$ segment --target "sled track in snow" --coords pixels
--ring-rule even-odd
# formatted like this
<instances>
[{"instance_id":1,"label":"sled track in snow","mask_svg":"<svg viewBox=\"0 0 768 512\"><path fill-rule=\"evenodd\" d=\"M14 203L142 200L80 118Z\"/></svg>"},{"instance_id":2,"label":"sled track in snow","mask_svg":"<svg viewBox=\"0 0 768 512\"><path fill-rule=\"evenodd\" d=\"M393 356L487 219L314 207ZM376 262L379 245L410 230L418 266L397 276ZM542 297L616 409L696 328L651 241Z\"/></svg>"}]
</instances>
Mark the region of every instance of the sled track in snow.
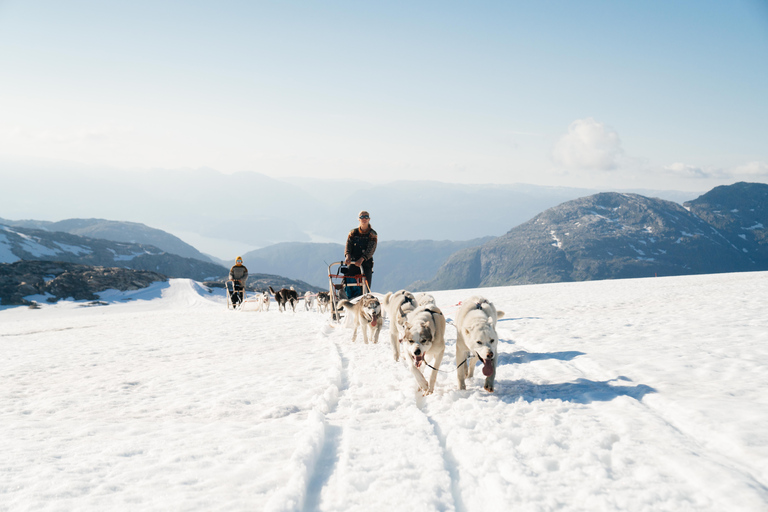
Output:
<instances>
[{"instance_id":1,"label":"sled track in snow","mask_svg":"<svg viewBox=\"0 0 768 512\"><path fill-rule=\"evenodd\" d=\"M454 480L457 475L438 428L423 409L424 398L416 388L414 379L401 362L392 361L388 333L385 329L378 344L351 343L351 330L342 329L329 334L324 340L334 345L342 362L338 400L326 416L326 436L314 473L308 485L305 511L327 511L340 509L395 510L411 508L425 510L463 511L458 485ZM430 488L422 489L424 471L435 473L435 480ZM388 502L381 502L381 487L392 489ZM402 427L409 425L415 426L407 437L402 434ZM403 486L403 480L412 482Z\"/></svg>"}]
</instances>

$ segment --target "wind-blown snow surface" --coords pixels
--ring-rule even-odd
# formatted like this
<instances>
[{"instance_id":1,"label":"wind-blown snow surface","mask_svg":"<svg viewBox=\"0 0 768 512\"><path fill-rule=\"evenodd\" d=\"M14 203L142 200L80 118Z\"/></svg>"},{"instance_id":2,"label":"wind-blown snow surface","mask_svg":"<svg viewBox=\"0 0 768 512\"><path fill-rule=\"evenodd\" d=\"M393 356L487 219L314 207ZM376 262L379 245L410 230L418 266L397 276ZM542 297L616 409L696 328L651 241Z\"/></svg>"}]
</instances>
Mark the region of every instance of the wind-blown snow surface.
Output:
<instances>
[{"instance_id":1,"label":"wind-blown snow surface","mask_svg":"<svg viewBox=\"0 0 768 512\"><path fill-rule=\"evenodd\" d=\"M455 330L449 326L446 356L433 396L422 397L405 365L393 361L386 328L378 345L351 342L351 331L339 327L324 335L324 316L298 308L296 313L227 311L223 298L188 280L173 280L120 303L121 293L105 296L113 305L89 308L73 302L45 306L40 310L7 307L0 312L1 379L0 401L0 510L305 510L338 511L663 510L768 511L768 272L494 288L434 293L448 318L459 301L479 292L507 313L499 323L501 344L496 393L484 392L479 370L466 391L457 391L454 361Z\"/></svg>"}]
</instances>

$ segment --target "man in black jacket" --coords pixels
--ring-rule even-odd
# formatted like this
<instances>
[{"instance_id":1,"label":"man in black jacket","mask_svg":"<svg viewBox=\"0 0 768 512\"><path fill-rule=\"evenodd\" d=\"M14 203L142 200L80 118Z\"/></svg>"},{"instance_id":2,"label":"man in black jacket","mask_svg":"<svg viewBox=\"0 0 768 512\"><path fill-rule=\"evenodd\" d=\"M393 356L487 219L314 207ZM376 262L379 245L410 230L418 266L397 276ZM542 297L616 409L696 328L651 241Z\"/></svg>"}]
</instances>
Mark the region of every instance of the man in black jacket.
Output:
<instances>
[{"instance_id":1,"label":"man in black jacket","mask_svg":"<svg viewBox=\"0 0 768 512\"><path fill-rule=\"evenodd\" d=\"M345 250L345 264L349 265L349 270L349 275L364 274L370 288L372 282L373 264L373 255L377 246L377 234L370 224L370 216L368 212L364 210L358 214L359 223L358 227L350 231L347 240Z\"/></svg>"},{"instance_id":2,"label":"man in black jacket","mask_svg":"<svg viewBox=\"0 0 768 512\"><path fill-rule=\"evenodd\" d=\"M233 288L230 294L232 304L236 309L243 300L244 290L248 275L248 270L243 264L242 257L238 256L235 264L230 270L229 275L229 279L233 281Z\"/></svg>"}]
</instances>

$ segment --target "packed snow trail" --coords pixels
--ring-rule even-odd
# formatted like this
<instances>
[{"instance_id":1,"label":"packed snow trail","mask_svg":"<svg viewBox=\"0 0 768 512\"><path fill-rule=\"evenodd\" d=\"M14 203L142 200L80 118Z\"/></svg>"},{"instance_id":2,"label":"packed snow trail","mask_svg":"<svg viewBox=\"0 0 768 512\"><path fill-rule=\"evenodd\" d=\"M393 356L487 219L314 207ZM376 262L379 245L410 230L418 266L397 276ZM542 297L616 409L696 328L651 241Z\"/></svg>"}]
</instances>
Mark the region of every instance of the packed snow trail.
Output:
<instances>
[{"instance_id":1,"label":"packed snow trail","mask_svg":"<svg viewBox=\"0 0 768 512\"><path fill-rule=\"evenodd\" d=\"M386 328L377 344L351 343L351 330L337 329L323 336L324 317L316 313L226 311L223 297L187 280L175 280L140 292L103 294L112 305L96 308L65 302L35 311L24 308L0 308L0 347L3 383L0 396L0 510L266 510L270 511L407 510L474 512L492 510L658 510L751 511L768 509L768 400L764 391L768 385L768 273L494 288L434 293L449 318L459 301L479 292L507 313L499 323L500 350L496 393L484 392L479 371L464 392L456 390L454 327L447 327L448 344L434 394L423 398L404 362L393 362Z\"/></svg>"}]
</instances>

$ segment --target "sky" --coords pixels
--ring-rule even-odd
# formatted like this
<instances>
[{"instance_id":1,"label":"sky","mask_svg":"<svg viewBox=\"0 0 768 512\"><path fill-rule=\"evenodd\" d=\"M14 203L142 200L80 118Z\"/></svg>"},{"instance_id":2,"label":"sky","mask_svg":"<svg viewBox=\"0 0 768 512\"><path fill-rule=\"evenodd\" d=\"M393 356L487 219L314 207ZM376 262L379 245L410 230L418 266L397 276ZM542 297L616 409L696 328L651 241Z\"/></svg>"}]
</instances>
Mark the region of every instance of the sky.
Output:
<instances>
[{"instance_id":1,"label":"sky","mask_svg":"<svg viewBox=\"0 0 768 512\"><path fill-rule=\"evenodd\" d=\"M445 351L432 395L423 396L405 361L395 362L386 324L377 343L352 342L352 331L299 304L296 312L255 311L251 302L241 311L227 310L222 289L210 295L199 283L180 278L129 292L106 291L99 295L105 306L87 307L87 301L50 303L36 296L42 308L0 306L0 366L3 376L0 416L0 510L193 511L345 512L634 511L757 512L768 506L768 371L768 272L518 286L433 292L437 305L448 319L457 320L458 303L479 293L506 313L496 325L499 341L493 394L485 391L481 363L462 391L457 389L456 328L447 325Z\"/></svg>"},{"instance_id":2,"label":"sky","mask_svg":"<svg viewBox=\"0 0 768 512\"><path fill-rule=\"evenodd\" d=\"M768 3L764 0L610 2L606 1L358 2L133 1L129 2L0 0L0 160L7 162L47 162L50 166L74 164L96 169L214 169L226 174L249 170L275 177L302 176L373 181L430 179L461 183L523 183L601 188L644 188L700 191L738 181L768 182ZM12 165L2 165L2 173L14 173Z\"/></svg>"}]
</instances>

